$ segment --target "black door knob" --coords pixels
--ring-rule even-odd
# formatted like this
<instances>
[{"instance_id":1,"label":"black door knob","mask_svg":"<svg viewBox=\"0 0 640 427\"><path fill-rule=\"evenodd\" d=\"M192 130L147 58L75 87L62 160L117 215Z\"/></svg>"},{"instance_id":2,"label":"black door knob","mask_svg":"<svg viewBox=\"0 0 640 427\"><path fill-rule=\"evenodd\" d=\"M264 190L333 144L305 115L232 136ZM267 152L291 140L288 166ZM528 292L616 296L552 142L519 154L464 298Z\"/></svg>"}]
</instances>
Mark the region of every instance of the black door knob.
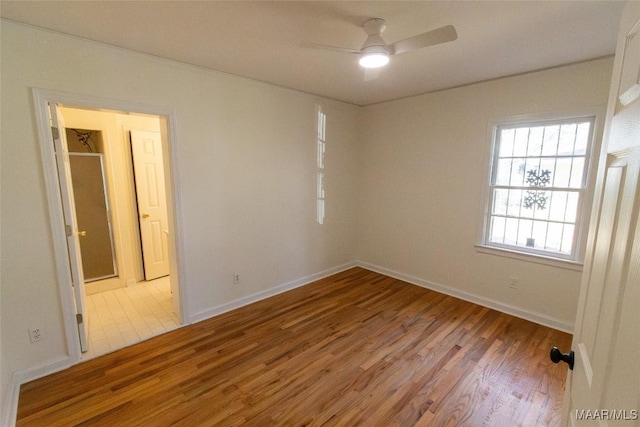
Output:
<instances>
[{"instance_id":1,"label":"black door knob","mask_svg":"<svg viewBox=\"0 0 640 427\"><path fill-rule=\"evenodd\" d=\"M553 363L558 363L561 361L565 362L569 365L569 369L573 371L574 363L574 351L570 351L569 353L562 353L558 348L554 346L550 352L550 358Z\"/></svg>"}]
</instances>

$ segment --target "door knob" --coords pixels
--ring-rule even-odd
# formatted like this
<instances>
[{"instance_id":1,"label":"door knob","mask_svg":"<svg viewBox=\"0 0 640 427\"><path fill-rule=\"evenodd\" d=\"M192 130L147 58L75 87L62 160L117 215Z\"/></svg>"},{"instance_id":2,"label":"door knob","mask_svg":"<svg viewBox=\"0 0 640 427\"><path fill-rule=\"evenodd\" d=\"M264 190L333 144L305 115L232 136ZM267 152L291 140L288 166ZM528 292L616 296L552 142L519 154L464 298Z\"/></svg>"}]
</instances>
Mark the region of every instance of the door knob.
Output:
<instances>
[{"instance_id":1,"label":"door knob","mask_svg":"<svg viewBox=\"0 0 640 427\"><path fill-rule=\"evenodd\" d=\"M565 362L569 365L569 369L573 371L574 363L574 351L570 351L569 353L562 353L558 348L554 346L550 352L550 358L553 363L558 363L561 361Z\"/></svg>"},{"instance_id":2,"label":"door knob","mask_svg":"<svg viewBox=\"0 0 640 427\"><path fill-rule=\"evenodd\" d=\"M142 218L148 218L150 215L146 213L143 213L142 216Z\"/></svg>"},{"instance_id":3,"label":"door knob","mask_svg":"<svg viewBox=\"0 0 640 427\"><path fill-rule=\"evenodd\" d=\"M85 237L87 234L87 232L85 231L79 231L77 234L82 237Z\"/></svg>"}]
</instances>

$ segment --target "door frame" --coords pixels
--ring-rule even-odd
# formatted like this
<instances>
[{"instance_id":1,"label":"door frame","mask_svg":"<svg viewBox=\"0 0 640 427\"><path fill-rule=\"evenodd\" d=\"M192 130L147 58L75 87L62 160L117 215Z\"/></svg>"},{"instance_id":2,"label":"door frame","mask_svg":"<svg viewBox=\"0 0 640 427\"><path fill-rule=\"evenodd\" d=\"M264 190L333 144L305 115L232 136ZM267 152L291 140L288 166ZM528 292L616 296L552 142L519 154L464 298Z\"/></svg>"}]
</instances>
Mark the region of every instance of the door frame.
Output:
<instances>
[{"instance_id":1,"label":"door frame","mask_svg":"<svg viewBox=\"0 0 640 427\"><path fill-rule=\"evenodd\" d=\"M136 113L159 116L161 124L161 136L163 143L165 178L167 189L167 210L170 230L169 241L170 274L178 285L171 289L177 289L173 296L175 309L182 325L188 317L187 296L184 266L180 260L184 259L184 247L180 207L179 178L175 130L175 111L166 108L141 104L127 101L109 99L37 88L33 88L32 93L38 134L51 228L51 235L57 269L57 276L68 355L73 363L80 362L82 355L78 335L73 291L71 285L71 276L60 187L54 149L52 141L50 117L48 111L49 105L57 105L88 110L104 110L122 113Z\"/></svg>"}]
</instances>

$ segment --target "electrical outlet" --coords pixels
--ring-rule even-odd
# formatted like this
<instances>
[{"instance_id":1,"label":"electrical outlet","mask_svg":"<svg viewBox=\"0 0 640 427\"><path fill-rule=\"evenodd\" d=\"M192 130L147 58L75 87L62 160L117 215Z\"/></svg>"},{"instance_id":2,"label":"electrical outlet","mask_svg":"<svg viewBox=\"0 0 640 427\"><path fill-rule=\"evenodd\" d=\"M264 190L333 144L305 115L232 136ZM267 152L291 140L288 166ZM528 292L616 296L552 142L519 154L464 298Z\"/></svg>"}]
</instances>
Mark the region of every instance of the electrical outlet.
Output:
<instances>
[{"instance_id":1,"label":"electrical outlet","mask_svg":"<svg viewBox=\"0 0 640 427\"><path fill-rule=\"evenodd\" d=\"M519 287L519 279L516 277L511 277L510 279L509 288L514 289L518 289Z\"/></svg>"},{"instance_id":2,"label":"electrical outlet","mask_svg":"<svg viewBox=\"0 0 640 427\"><path fill-rule=\"evenodd\" d=\"M29 335L31 343L34 343L40 341L42 338L42 334L41 329L37 328L33 328L35 329L29 329Z\"/></svg>"},{"instance_id":3,"label":"electrical outlet","mask_svg":"<svg viewBox=\"0 0 640 427\"><path fill-rule=\"evenodd\" d=\"M236 273L234 273L233 278L233 284L239 284L240 282L240 275Z\"/></svg>"}]
</instances>

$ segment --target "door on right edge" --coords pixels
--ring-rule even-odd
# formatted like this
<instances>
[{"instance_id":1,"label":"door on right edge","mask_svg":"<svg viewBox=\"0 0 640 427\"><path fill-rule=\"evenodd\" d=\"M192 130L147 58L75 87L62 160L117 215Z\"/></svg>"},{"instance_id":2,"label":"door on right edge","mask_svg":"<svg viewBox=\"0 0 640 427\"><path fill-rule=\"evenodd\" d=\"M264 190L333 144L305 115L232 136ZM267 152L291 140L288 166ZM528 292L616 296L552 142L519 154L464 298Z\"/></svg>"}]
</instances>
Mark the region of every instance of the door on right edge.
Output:
<instances>
[{"instance_id":1,"label":"door on right edge","mask_svg":"<svg viewBox=\"0 0 640 427\"><path fill-rule=\"evenodd\" d=\"M604 146L599 167L594 208L592 215L573 343L575 354L575 366L568 379L565 403L565 418L567 426L640 426L640 98L640 1L629 1L622 15L608 107Z\"/></svg>"}]
</instances>

